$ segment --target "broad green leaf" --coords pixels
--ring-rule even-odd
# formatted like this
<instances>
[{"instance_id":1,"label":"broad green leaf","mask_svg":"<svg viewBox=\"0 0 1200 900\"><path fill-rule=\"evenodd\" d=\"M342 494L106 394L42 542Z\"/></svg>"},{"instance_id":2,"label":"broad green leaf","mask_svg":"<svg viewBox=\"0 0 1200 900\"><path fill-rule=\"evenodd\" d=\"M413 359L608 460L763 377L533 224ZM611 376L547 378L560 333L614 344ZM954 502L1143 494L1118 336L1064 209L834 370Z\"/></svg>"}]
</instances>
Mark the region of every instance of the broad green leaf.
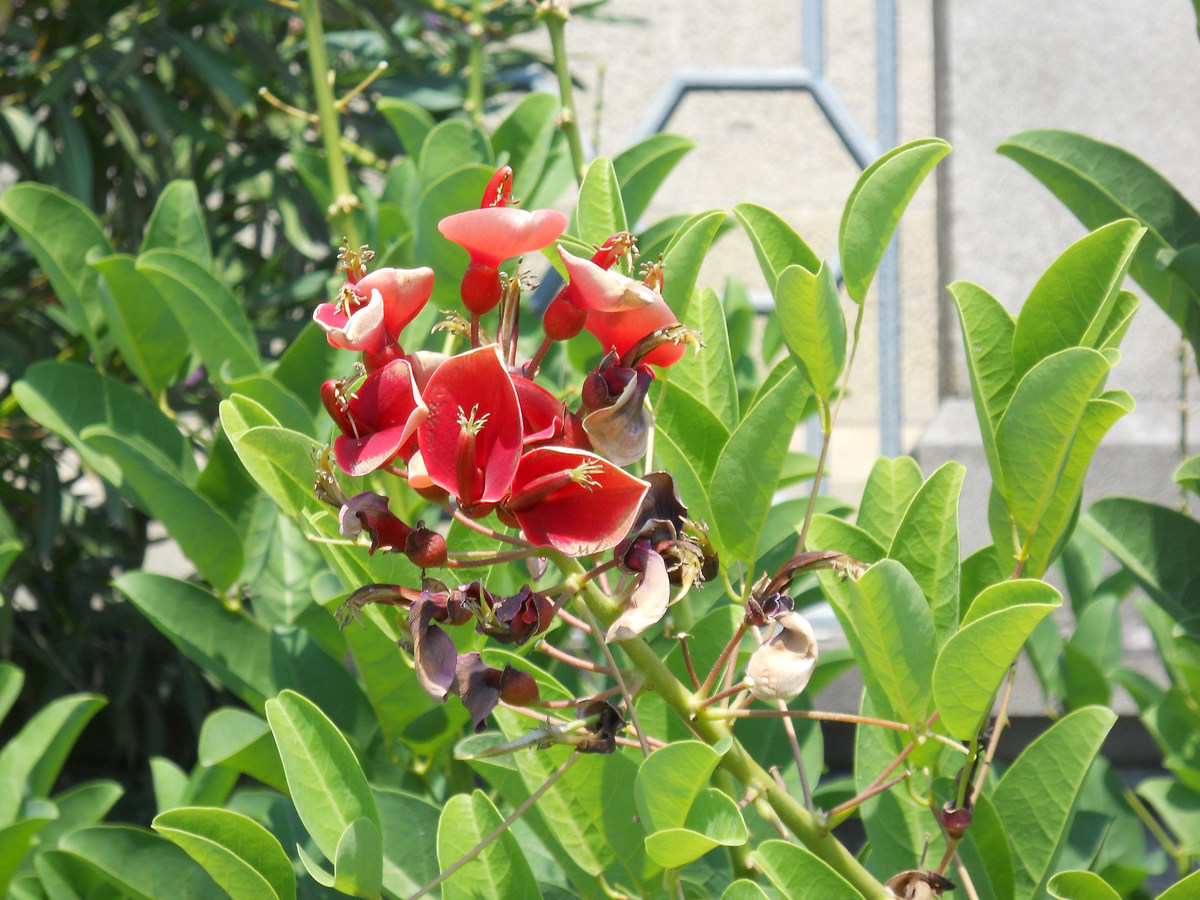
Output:
<instances>
[{"instance_id":1,"label":"broad green leaf","mask_svg":"<svg viewBox=\"0 0 1200 900\"><path fill-rule=\"evenodd\" d=\"M156 808L160 811L184 805L184 798L187 788L188 777L186 772L171 760L161 757L150 757L149 763L155 799Z\"/></svg>"},{"instance_id":2,"label":"broad green leaf","mask_svg":"<svg viewBox=\"0 0 1200 900\"><path fill-rule=\"evenodd\" d=\"M720 900L767 900L767 896L755 882L745 879L738 879L730 884L721 895Z\"/></svg>"},{"instance_id":3,"label":"broad green leaf","mask_svg":"<svg viewBox=\"0 0 1200 900\"><path fill-rule=\"evenodd\" d=\"M41 829L54 818L56 812L52 804L43 803L38 815L30 815L6 827L0 827L0 891L4 892L4 897L13 897L8 888L19 866L28 854Z\"/></svg>"},{"instance_id":4,"label":"broad green leaf","mask_svg":"<svg viewBox=\"0 0 1200 900\"><path fill-rule=\"evenodd\" d=\"M361 817L350 823L337 845L334 873L334 887L343 893L369 898L380 898L382 887L383 847L379 826L366 817Z\"/></svg>"},{"instance_id":5,"label":"broad green leaf","mask_svg":"<svg viewBox=\"0 0 1200 900\"><path fill-rule=\"evenodd\" d=\"M438 273L427 309L434 315L440 308L459 308L461 272L465 271L470 258L464 249L444 238L437 230L438 221L447 216L478 207L487 184L494 173L487 165L470 164L446 173L433 182L422 182L423 189L418 201L414 250L415 257ZM420 317L406 329L406 334L419 334ZM423 336L414 347L419 349Z\"/></svg>"},{"instance_id":6,"label":"broad green leaf","mask_svg":"<svg viewBox=\"0 0 1200 900\"><path fill-rule=\"evenodd\" d=\"M690 301L700 269L710 247L727 218L724 210L711 210L691 216L681 225L669 244L663 256L664 280L662 295L670 308L685 322L690 318Z\"/></svg>"},{"instance_id":7,"label":"broad green leaf","mask_svg":"<svg viewBox=\"0 0 1200 900\"><path fill-rule=\"evenodd\" d=\"M920 489L924 481L920 468L912 457L903 456L894 458L879 457L873 466L865 485L856 520L857 525L885 547L890 546L907 508L912 499Z\"/></svg>"},{"instance_id":8,"label":"broad green leaf","mask_svg":"<svg viewBox=\"0 0 1200 900\"><path fill-rule=\"evenodd\" d=\"M1148 802L1178 841L1181 852L1192 855L1200 851L1200 794L1175 779L1168 777L1147 778L1137 786L1137 793Z\"/></svg>"},{"instance_id":9,"label":"broad green leaf","mask_svg":"<svg viewBox=\"0 0 1200 900\"><path fill-rule=\"evenodd\" d=\"M290 900L295 896L296 882L294 870L279 841L268 831L248 817L226 809L190 807L174 809L158 815L152 823L153 829L180 847L205 870L214 881L234 900L258 900L263 897Z\"/></svg>"},{"instance_id":10,"label":"broad green leaf","mask_svg":"<svg viewBox=\"0 0 1200 900\"><path fill-rule=\"evenodd\" d=\"M1040 361L1022 378L997 429L996 442L1008 510L1015 522L1024 553L1028 554L1027 574L1036 577L1046 570L1052 549L1062 535L1076 506L1091 455L1113 422L1128 411L1127 395L1095 397L1112 365L1102 353L1086 348L1069 348Z\"/></svg>"},{"instance_id":11,"label":"broad green leaf","mask_svg":"<svg viewBox=\"0 0 1200 900\"><path fill-rule=\"evenodd\" d=\"M231 707L222 707L209 714L201 728L197 753L200 763L207 766L222 765L243 773L281 791L286 791L286 778L278 752L266 721L259 716L244 710Z\"/></svg>"},{"instance_id":12,"label":"broad green leaf","mask_svg":"<svg viewBox=\"0 0 1200 900\"><path fill-rule=\"evenodd\" d=\"M7 661L0 661L0 723L4 719L19 695L24 683L24 671L15 664Z\"/></svg>"},{"instance_id":13,"label":"broad green leaf","mask_svg":"<svg viewBox=\"0 0 1200 900\"><path fill-rule=\"evenodd\" d=\"M313 582L329 570L316 545L289 517L282 515L269 499L261 498L246 543L246 563L241 580L249 582L256 601L256 613L271 625L295 623L314 603Z\"/></svg>"},{"instance_id":14,"label":"broad green leaf","mask_svg":"<svg viewBox=\"0 0 1200 900\"><path fill-rule=\"evenodd\" d=\"M789 266L780 273L774 292L777 315L787 347L815 393L824 401L826 409L834 393L845 362L846 344L846 327L838 295L837 284L831 269L823 263L815 274L798 265Z\"/></svg>"},{"instance_id":15,"label":"broad green leaf","mask_svg":"<svg viewBox=\"0 0 1200 900\"><path fill-rule=\"evenodd\" d=\"M285 514L298 517L304 509L314 508L317 503L312 487L312 464L322 446L309 436L276 426L259 425L243 429L234 420L240 408L250 408L243 404L227 404L221 406L222 421L240 460L252 477ZM290 465L307 458L307 468L296 471Z\"/></svg>"},{"instance_id":16,"label":"broad green leaf","mask_svg":"<svg viewBox=\"0 0 1200 900\"><path fill-rule=\"evenodd\" d=\"M641 823L648 834L665 829L683 827L694 799L708 784L711 775L720 761L720 754L707 744L693 740L675 742L654 752L641 763L634 787L634 794Z\"/></svg>"},{"instance_id":17,"label":"broad green leaf","mask_svg":"<svg viewBox=\"0 0 1200 900\"><path fill-rule=\"evenodd\" d=\"M697 860L710 850L720 846L740 846L745 844L750 835L736 802L717 788L707 788L700 791L694 799L683 827L662 829L646 836L646 853L654 861L667 868L677 868Z\"/></svg>"},{"instance_id":18,"label":"broad green leaf","mask_svg":"<svg viewBox=\"0 0 1200 900\"><path fill-rule=\"evenodd\" d=\"M901 564L893 560L884 560L872 566L860 579L847 581L845 587L849 599L847 613L866 657L859 656L860 665L871 670L884 696L877 706L890 706L904 722L914 729L923 726L932 702L932 677L936 646L933 616L919 585Z\"/></svg>"},{"instance_id":19,"label":"broad green leaf","mask_svg":"<svg viewBox=\"0 0 1200 900\"><path fill-rule=\"evenodd\" d=\"M189 658L216 677L222 684L256 710L262 710L267 697L275 692L269 657L270 636L258 623L244 612L230 610L213 594L200 586L162 575L136 571L119 576L114 582L115 587L128 597L149 620Z\"/></svg>"},{"instance_id":20,"label":"broad green leaf","mask_svg":"<svg viewBox=\"0 0 1200 900\"><path fill-rule=\"evenodd\" d=\"M710 500L722 546L735 558L749 562L756 558L758 545L772 500L776 484L797 422L803 410L807 396L803 376L788 359L779 365L789 368L743 417L721 452L712 480Z\"/></svg>"},{"instance_id":21,"label":"broad green leaf","mask_svg":"<svg viewBox=\"0 0 1200 900\"><path fill-rule=\"evenodd\" d=\"M674 475L680 495L693 517L703 518L711 524L713 520L709 495L709 487L721 453L729 438L728 428L714 415L705 403L679 386L672 378L659 380L660 388L651 390L655 409L655 452L660 464ZM653 390L660 390L657 398L653 398Z\"/></svg>"},{"instance_id":22,"label":"broad green leaf","mask_svg":"<svg viewBox=\"0 0 1200 900\"><path fill-rule=\"evenodd\" d=\"M401 97L382 97L376 102L376 107L396 133L402 143L405 153L416 159L428 134L434 127L436 123L433 117L423 108Z\"/></svg>"},{"instance_id":23,"label":"broad green leaf","mask_svg":"<svg viewBox=\"0 0 1200 900\"><path fill-rule=\"evenodd\" d=\"M482 165L490 168L492 161L491 147L485 135L471 124L461 119L447 119L435 126L426 136L421 148L418 166L421 183L428 185L447 174L468 165ZM478 208L482 194L482 189L471 205L463 208Z\"/></svg>"},{"instance_id":24,"label":"broad green leaf","mask_svg":"<svg viewBox=\"0 0 1200 900\"><path fill-rule=\"evenodd\" d=\"M1200 496L1200 454L1190 458L1180 465L1173 476L1175 482Z\"/></svg>"},{"instance_id":25,"label":"broad green leaf","mask_svg":"<svg viewBox=\"0 0 1200 900\"><path fill-rule=\"evenodd\" d=\"M86 443L115 462L122 470L125 484L135 492L152 515L160 520L188 558L208 581L221 591L227 590L240 574L243 562L241 537L233 524L204 497L187 484L166 459L144 442L130 439L103 426L92 426L81 434Z\"/></svg>"},{"instance_id":26,"label":"broad green leaf","mask_svg":"<svg viewBox=\"0 0 1200 900\"><path fill-rule=\"evenodd\" d=\"M47 798L75 742L88 722L107 702L105 698L92 694L72 694L52 701L40 709L0 751L0 828L16 822L24 798Z\"/></svg>"},{"instance_id":27,"label":"broad green leaf","mask_svg":"<svg viewBox=\"0 0 1200 900\"><path fill-rule=\"evenodd\" d=\"M580 187L577 204L567 232L588 246L601 246L614 234L628 230L629 226L625 216L617 174L611 160L599 157L589 164Z\"/></svg>"},{"instance_id":28,"label":"broad green leaf","mask_svg":"<svg viewBox=\"0 0 1200 900\"><path fill-rule=\"evenodd\" d=\"M735 375L731 356L724 312L720 299L712 288L704 288L688 306L683 323L701 334L706 346L697 353L689 352L670 369L669 382L682 388L699 400L727 427L734 427L740 418Z\"/></svg>"},{"instance_id":29,"label":"broad green leaf","mask_svg":"<svg viewBox=\"0 0 1200 900\"><path fill-rule=\"evenodd\" d=\"M212 378L217 381L227 375L234 378L259 372L261 365L255 333L240 303L227 286L198 261L177 250L157 249L138 256L136 267L155 287L178 321L185 325L193 349L207 367Z\"/></svg>"},{"instance_id":30,"label":"broad green leaf","mask_svg":"<svg viewBox=\"0 0 1200 900\"><path fill-rule=\"evenodd\" d=\"M1061 604L1061 597L1054 588L1040 581L1019 580L1005 582L983 590L971 606L960 629L950 636L939 653L933 671L933 693L940 715L940 724L959 740L971 740L977 736L990 711L994 694L1020 649L1037 623Z\"/></svg>"},{"instance_id":31,"label":"broad green leaf","mask_svg":"<svg viewBox=\"0 0 1200 900\"><path fill-rule=\"evenodd\" d=\"M71 324L85 339L97 359L104 357L97 333L101 312L96 282L98 274L86 263L90 254L112 255L113 248L95 215L78 201L56 189L32 182L21 182L10 187L0 195L0 212L31 252L48 279Z\"/></svg>"},{"instance_id":32,"label":"broad green leaf","mask_svg":"<svg viewBox=\"0 0 1200 900\"><path fill-rule=\"evenodd\" d=\"M266 715L280 752L291 796L302 821L319 849L330 860L336 860L339 840L351 823L364 816L379 830L379 817L372 794L358 761L345 738L319 708L302 696L286 689L266 704Z\"/></svg>"},{"instance_id":33,"label":"broad green leaf","mask_svg":"<svg viewBox=\"0 0 1200 900\"><path fill-rule=\"evenodd\" d=\"M468 863L442 883L442 900L466 898L473 900L508 900L512 898L541 898L541 892L525 857L512 832L506 832L480 852L476 859ZM437 859L443 870L450 867L475 846L503 820L483 791L476 790L471 794L456 794L447 801L440 819L437 837Z\"/></svg>"},{"instance_id":34,"label":"broad green leaf","mask_svg":"<svg viewBox=\"0 0 1200 900\"><path fill-rule=\"evenodd\" d=\"M136 270L134 257L122 254L92 260L91 264L104 279L96 289L105 309L107 325L117 348L130 369L152 395L158 395L178 377L188 353L188 336L178 321L146 278Z\"/></svg>"},{"instance_id":35,"label":"broad green leaf","mask_svg":"<svg viewBox=\"0 0 1200 900\"><path fill-rule=\"evenodd\" d=\"M1029 130L1009 137L996 151L1016 161L1054 193L1089 230L1122 218L1133 217L1149 229L1138 248L1128 272L1182 329L1194 347L1200 342L1200 296L1182 279L1159 266L1158 257L1164 251L1179 251L1200 241L1200 213L1161 174L1127 151L1079 134L1052 130Z\"/></svg>"},{"instance_id":36,"label":"broad green leaf","mask_svg":"<svg viewBox=\"0 0 1200 900\"><path fill-rule=\"evenodd\" d=\"M102 425L119 434L142 439L160 451L190 484L197 477L197 469L193 451L176 426L151 400L128 385L81 364L46 360L34 364L26 370L24 379L13 385L13 393L27 414L63 438L104 479L120 489L124 482L121 468L106 456L93 450L80 434L90 426Z\"/></svg>"},{"instance_id":37,"label":"broad green leaf","mask_svg":"<svg viewBox=\"0 0 1200 900\"><path fill-rule=\"evenodd\" d=\"M678 135L657 133L628 148L613 158L613 167L620 185L626 221L634 227L639 223L655 193L680 160L695 147L693 140Z\"/></svg>"},{"instance_id":38,"label":"broad green leaf","mask_svg":"<svg viewBox=\"0 0 1200 900\"><path fill-rule=\"evenodd\" d=\"M188 255L206 267L212 267L212 256L202 208L196 185L193 181L175 180L168 183L159 196L146 229L139 253L145 253L157 249L177 250Z\"/></svg>"},{"instance_id":39,"label":"broad green leaf","mask_svg":"<svg viewBox=\"0 0 1200 900\"><path fill-rule=\"evenodd\" d=\"M438 875L436 848L437 831L440 808L423 797L390 788L374 787L373 792L382 827L383 855L383 884L386 890L398 896L407 897Z\"/></svg>"},{"instance_id":40,"label":"broad green leaf","mask_svg":"<svg viewBox=\"0 0 1200 900\"><path fill-rule=\"evenodd\" d=\"M121 896L147 900L209 900L220 895L220 890L206 872L180 848L166 839L150 831L123 825L95 825L75 831L63 838L61 847L121 892Z\"/></svg>"},{"instance_id":41,"label":"broad green leaf","mask_svg":"<svg viewBox=\"0 0 1200 900\"><path fill-rule=\"evenodd\" d=\"M269 375L302 404L311 416L315 417L323 413L319 390L324 381L345 374L345 359L344 352L330 345L324 333L315 322L309 322L291 342Z\"/></svg>"},{"instance_id":42,"label":"broad green leaf","mask_svg":"<svg viewBox=\"0 0 1200 900\"><path fill-rule=\"evenodd\" d=\"M1133 219L1123 219L1095 231L1073 244L1057 258L1039 279L1022 307L1016 323L1012 347L1014 373L1018 379L1039 361L1061 350L1076 346L1101 349L1109 317L1114 310L1125 276L1145 229Z\"/></svg>"},{"instance_id":43,"label":"broad green leaf","mask_svg":"<svg viewBox=\"0 0 1200 900\"><path fill-rule=\"evenodd\" d=\"M58 817L41 827L37 835L39 853L57 846L63 836L81 827L99 823L122 795L125 790L115 781L100 780L84 782L57 794L51 800L58 812ZM22 863L18 871L18 878L23 872L33 872L33 860L27 857Z\"/></svg>"},{"instance_id":44,"label":"broad green leaf","mask_svg":"<svg viewBox=\"0 0 1200 900\"><path fill-rule=\"evenodd\" d=\"M1001 467L996 449L995 434L1018 382L1013 367L1012 350L1015 322L1001 304L983 289L969 282L960 282L949 285L948 289L958 311L975 408L988 464L994 481L1002 491Z\"/></svg>"},{"instance_id":45,"label":"broad green leaf","mask_svg":"<svg viewBox=\"0 0 1200 900\"><path fill-rule=\"evenodd\" d=\"M123 895L105 881L98 869L90 866L86 860L73 854L55 849L42 849L33 858L39 892L33 896L38 900L79 900L83 897L104 900L122 900Z\"/></svg>"},{"instance_id":46,"label":"broad green leaf","mask_svg":"<svg viewBox=\"0 0 1200 900\"><path fill-rule=\"evenodd\" d=\"M959 616L959 583L960 579L958 509L965 468L951 460L932 474L912 498L896 531L887 555L903 564L921 588L932 610L938 646L942 645L958 624Z\"/></svg>"},{"instance_id":47,"label":"broad green leaf","mask_svg":"<svg viewBox=\"0 0 1200 900\"><path fill-rule=\"evenodd\" d=\"M1117 717L1108 709L1088 707L1069 714L1056 722L1029 745L1005 772L992 795L992 801L1002 820L1013 850L1016 897L1040 896L1050 875L1049 867L1060 845L1065 841L1072 811L1085 775Z\"/></svg>"},{"instance_id":48,"label":"broad green leaf","mask_svg":"<svg viewBox=\"0 0 1200 900\"><path fill-rule=\"evenodd\" d=\"M506 154L508 164L513 170L513 196L528 202L543 176L558 127L557 118L560 107L559 97L548 93L533 92L521 99L492 133L491 144L498 161Z\"/></svg>"},{"instance_id":49,"label":"broad green leaf","mask_svg":"<svg viewBox=\"0 0 1200 900\"><path fill-rule=\"evenodd\" d=\"M791 265L798 265L815 274L823 264L819 258L796 232L776 214L767 208L751 203L740 203L732 209L751 242L769 289L774 293L780 273Z\"/></svg>"},{"instance_id":50,"label":"broad green leaf","mask_svg":"<svg viewBox=\"0 0 1200 900\"><path fill-rule=\"evenodd\" d=\"M228 380L227 385L229 395L236 393L250 398L269 410L280 425L303 434L312 435L314 427L314 417L299 397L272 377L264 374L254 374ZM328 428L328 419L326 414L322 414L323 424ZM319 398L319 385L315 391Z\"/></svg>"},{"instance_id":51,"label":"broad green leaf","mask_svg":"<svg viewBox=\"0 0 1200 900\"><path fill-rule=\"evenodd\" d=\"M1156 900L1190 900L1200 889L1200 871L1196 871L1181 880L1160 895ZM1200 7L1198 7L1198 16L1200 16ZM1196 0L1199 4L1200 0Z\"/></svg>"},{"instance_id":52,"label":"broad green leaf","mask_svg":"<svg viewBox=\"0 0 1200 900\"><path fill-rule=\"evenodd\" d=\"M872 564L887 556L887 550L871 535L862 529L837 517L817 512L812 517L806 542L809 549L820 550L838 550L863 563Z\"/></svg>"},{"instance_id":53,"label":"broad green leaf","mask_svg":"<svg viewBox=\"0 0 1200 900\"><path fill-rule=\"evenodd\" d=\"M1082 520L1084 527L1104 544L1114 557L1132 573L1140 585L1160 607L1191 631L1196 631L1195 618L1200 607L1200 523L1186 514L1139 499L1113 497L1102 500L1092 505Z\"/></svg>"},{"instance_id":54,"label":"broad green leaf","mask_svg":"<svg viewBox=\"0 0 1200 900\"><path fill-rule=\"evenodd\" d=\"M762 870L781 893L790 900L862 900L862 895L848 882L825 862L803 847L780 840L768 840L760 844L753 853Z\"/></svg>"},{"instance_id":55,"label":"broad green leaf","mask_svg":"<svg viewBox=\"0 0 1200 900\"><path fill-rule=\"evenodd\" d=\"M839 248L844 282L848 293L855 302L862 303L878 266L904 211L924 179L951 150L950 145L936 137L914 141L892 150L882 156L863 172L846 202L839 230Z\"/></svg>"},{"instance_id":56,"label":"broad green leaf","mask_svg":"<svg viewBox=\"0 0 1200 900\"><path fill-rule=\"evenodd\" d=\"M1000 818L987 794L981 794L976 800L972 822L959 846L959 853L972 875L980 900L1013 900L1013 889L1014 881L1012 852Z\"/></svg>"},{"instance_id":57,"label":"broad green leaf","mask_svg":"<svg viewBox=\"0 0 1200 900\"><path fill-rule=\"evenodd\" d=\"M62 170L63 184L69 194L86 205L91 201L94 184L95 161L84 131L73 111L75 107L71 97L65 95L52 105L52 120L55 132L64 145L58 156L57 167Z\"/></svg>"}]
</instances>

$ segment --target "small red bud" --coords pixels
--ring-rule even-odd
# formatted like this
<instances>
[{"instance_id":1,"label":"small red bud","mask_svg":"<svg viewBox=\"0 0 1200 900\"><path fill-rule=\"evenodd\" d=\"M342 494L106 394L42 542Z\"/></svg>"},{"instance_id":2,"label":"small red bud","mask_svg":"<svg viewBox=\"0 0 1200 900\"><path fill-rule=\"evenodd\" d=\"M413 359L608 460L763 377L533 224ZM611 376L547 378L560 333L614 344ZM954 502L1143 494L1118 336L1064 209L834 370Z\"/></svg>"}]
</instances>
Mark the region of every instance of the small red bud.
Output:
<instances>
[{"instance_id":1,"label":"small red bud","mask_svg":"<svg viewBox=\"0 0 1200 900\"><path fill-rule=\"evenodd\" d=\"M527 707L540 702L540 696L536 681L531 675L508 664L501 674L500 681L501 698L504 702L514 706Z\"/></svg>"},{"instance_id":2,"label":"small red bud","mask_svg":"<svg viewBox=\"0 0 1200 900\"><path fill-rule=\"evenodd\" d=\"M419 521L416 528L408 535L405 544L404 551L412 563L423 569L438 568L446 564L447 557L447 548L444 536L423 526Z\"/></svg>"},{"instance_id":3,"label":"small red bud","mask_svg":"<svg viewBox=\"0 0 1200 900\"><path fill-rule=\"evenodd\" d=\"M943 806L940 817L943 827L951 838L956 840L960 839L971 824L973 819L972 809L955 807L953 801L949 801Z\"/></svg>"},{"instance_id":4,"label":"small red bud","mask_svg":"<svg viewBox=\"0 0 1200 900\"><path fill-rule=\"evenodd\" d=\"M574 337L579 334L583 327L587 316L587 311L576 306L561 292L551 302L545 312L543 320L543 329L547 338L554 341L563 341Z\"/></svg>"},{"instance_id":5,"label":"small red bud","mask_svg":"<svg viewBox=\"0 0 1200 900\"><path fill-rule=\"evenodd\" d=\"M471 314L481 316L492 310L499 302L502 296L502 287L498 270L493 267L472 262L465 271L461 286L461 295L464 305Z\"/></svg>"}]
</instances>

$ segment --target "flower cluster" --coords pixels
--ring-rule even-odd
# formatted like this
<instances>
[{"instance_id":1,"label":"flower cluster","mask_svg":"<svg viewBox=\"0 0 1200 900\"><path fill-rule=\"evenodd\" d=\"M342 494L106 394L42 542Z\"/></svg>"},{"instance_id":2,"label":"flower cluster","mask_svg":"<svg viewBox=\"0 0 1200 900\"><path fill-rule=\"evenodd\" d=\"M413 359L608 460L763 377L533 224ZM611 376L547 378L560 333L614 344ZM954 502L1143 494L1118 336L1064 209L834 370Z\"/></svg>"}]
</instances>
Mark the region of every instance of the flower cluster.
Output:
<instances>
[{"instance_id":1,"label":"flower cluster","mask_svg":"<svg viewBox=\"0 0 1200 900\"><path fill-rule=\"evenodd\" d=\"M558 248L569 280L544 313L544 341L529 361L518 359L517 326L523 281L501 269L508 260L554 245L567 226L566 217L554 210L525 211L511 205L512 170L505 166L488 184L480 208L448 216L438 225L442 235L466 249L470 259L461 283L461 298L469 317L469 346L454 355L404 349L403 333L432 295L434 274L429 268L368 270L369 251L342 251L346 279L335 299L318 306L313 317L332 345L362 354L352 375L323 384L320 397L338 432L318 469L317 494L339 508L340 533L351 540L370 539L370 552L403 552L423 570L553 555L580 558L615 551L612 564L631 576L627 610L609 632L609 640L631 638L664 615L673 585L683 590L707 576L715 562L702 527L687 520L683 504L664 513L662 494L675 492L667 475L639 478L623 468L645 457L652 422L644 402L656 368L676 363L696 337L679 323L661 296L662 265L648 266L640 282L613 268L622 255L636 253L630 233L613 234L588 261ZM513 703L537 697L519 673L488 669L475 654L459 655L439 626L475 620L481 633L517 643L545 630L552 618L550 601L526 587L512 598L493 597L479 581L455 589L426 578L420 590L375 584L354 593L346 608L351 614L372 601L407 607L415 666L422 685L436 699L459 695L479 726L501 698ZM487 561L455 554L437 529L405 523L391 511L388 497L369 491L348 498L340 491L330 458L349 476L390 473L452 516L513 546ZM550 344L568 339L586 329L599 340L605 356L584 381L575 408L535 380ZM492 515L516 534L497 532L478 521ZM489 338L482 318L497 311L495 339ZM449 329L467 336L467 319L458 316Z\"/></svg>"}]
</instances>

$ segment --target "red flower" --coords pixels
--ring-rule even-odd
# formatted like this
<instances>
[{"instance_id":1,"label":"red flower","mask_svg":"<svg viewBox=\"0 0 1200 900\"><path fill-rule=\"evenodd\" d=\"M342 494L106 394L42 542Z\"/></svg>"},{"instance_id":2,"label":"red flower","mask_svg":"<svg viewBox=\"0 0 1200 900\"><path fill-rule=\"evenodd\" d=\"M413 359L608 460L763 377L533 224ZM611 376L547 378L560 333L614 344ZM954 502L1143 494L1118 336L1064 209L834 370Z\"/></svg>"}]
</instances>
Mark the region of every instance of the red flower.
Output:
<instances>
[{"instance_id":1,"label":"red flower","mask_svg":"<svg viewBox=\"0 0 1200 900\"><path fill-rule=\"evenodd\" d=\"M360 476L387 464L404 449L406 458L416 449L411 439L428 414L426 406L416 391L409 362L399 358L373 372L348 396L338 382L326 382L322 388L322 398L328 411L343 432L334 442L334 453L339 466L350 475Z\"/></svg>"},{"instance_id":2,"label":"red flower","mask_svg":"<svg viewBox=\"0 0 1200 900\"><path fill-rule=\"evenodd\" d=\"M539 546L549 546L572 557L590 555L615 547L627 533L650 485L593 453L558 447L538 447L522 456L512 484L511 496L503 505L516 519L528 540Z\"/></svg>"},{"instance_id":3,"label":"red flower","mask_svg":"<svg viewBox=\"0 0 1200 900\"><path fill-rule=\"evenodd\" d=\"M418 442L425 469L432 483L454 495L464 509L501 500L511 484L520 457L523 434L521 412L516 391L495 345L487 345L451 358L440 365L430 378L423 394L429 416L417 432Z\"/></svg>"},{"instance_id":4,"label":"red flower","mask_svg":"<svg viewBox=\"0 0 1200 900\"><path fill-rule=\"evenodd\" d=\"M336 302L319 304L314 312L313 319L326 333L330 344L336 347L377 355L389 342L397 341L402 330L419 314L431 295L434 277L432 269L425 267L411 270L390 268L381 268L363 277L355 283L346 282Z\"/></svg>"},{"instance_id":5,"label":"red flower","mask_svg":"<svg viewBox=\"0 0 1200 900\"><path fill-rule=\"evenodd\" d=\"M646 284L604 268L591 261L576 257L559 247L559 252L567 269L572 289L571 298L575 304L587 309L585 326L600 342L605 351L614 350L620 358L637 343L658 329L677 324L678 320L658 291ZM653 365L668 366L681 359L685 349L681 344L663 344L652 351L640 361Z\"/></svg>"}]
</instances>

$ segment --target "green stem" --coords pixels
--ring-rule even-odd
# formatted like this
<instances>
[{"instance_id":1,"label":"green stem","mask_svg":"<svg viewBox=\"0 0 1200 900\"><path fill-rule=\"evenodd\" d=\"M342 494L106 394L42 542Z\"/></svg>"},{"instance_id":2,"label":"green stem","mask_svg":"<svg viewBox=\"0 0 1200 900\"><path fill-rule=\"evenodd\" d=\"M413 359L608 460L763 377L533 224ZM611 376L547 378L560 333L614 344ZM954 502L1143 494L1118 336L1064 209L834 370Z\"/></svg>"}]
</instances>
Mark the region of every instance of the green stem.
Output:
<instances>
[{"instance_id":1,"label":"green stem","mask_svg":"<svg viewBox=\"0 0 1200 900\"><path fill-rule=\"evenodd\" d=\"M551 2L543 9L550 38L555 71L558 82L561 102L560 125L567 139L577 183L582 184L586 161L583 150L565 44L565 24L569 15L557 2Z\"/></svg>"},{"instance_id":2,"label":"green stem","mask_svg":"<svg viewBox=\"0 0 1200 900\"><path fill-rule=\"evenodd\" d=\"M325 151L331 189L334 199L328 214L336 236L339 231L347 238L350 248L357 249L361 243L354 212L359 202L351 187L341 145L340 123L332 91L331 76L318 0L301 0L300 8L306 31L309 61L318 118L318 127Z\"/></svg>"},{"instance_id":3,"label":"green stem","mask_svg":"<svg viewBox=\"0 0 1200 900\"><path fill-rule=\"evenodd\" d=\"M484 74L483 70L484 56L483 48L484 32L484 12L481 0L471 0L471 18L467 28L467 33L470 39L468 65L468 98L466 107L475 126L479 128L483 128L484 96Z\"/></svg>"},{"instance_id":4,"label":"green stem","mask_svg":"<svg viewBox=\"0 0 1200 900\"><path fill-rule=\"evenodd\" d=\"M723 768L749 790L760 792L787 828L812 852L828 864L869 900L886 900L888 895L885 889L838 840L824 830L819 820L792 797L778 788L771 777L747 752L735 738L722 760ZM639 638L620 642L622 648L644 677L647 688L654 690L683 721L689 723L696 734L708 744L713 745L732 734L726 724L697 709L697 697L678 680L647 642ZM591 581L583 586L580 596L600 623L607 626L617 617L619 610ZM567 577L584 575L583 566L576 560L552 551L546 554Z\"/></svg>"}]
</instances>

